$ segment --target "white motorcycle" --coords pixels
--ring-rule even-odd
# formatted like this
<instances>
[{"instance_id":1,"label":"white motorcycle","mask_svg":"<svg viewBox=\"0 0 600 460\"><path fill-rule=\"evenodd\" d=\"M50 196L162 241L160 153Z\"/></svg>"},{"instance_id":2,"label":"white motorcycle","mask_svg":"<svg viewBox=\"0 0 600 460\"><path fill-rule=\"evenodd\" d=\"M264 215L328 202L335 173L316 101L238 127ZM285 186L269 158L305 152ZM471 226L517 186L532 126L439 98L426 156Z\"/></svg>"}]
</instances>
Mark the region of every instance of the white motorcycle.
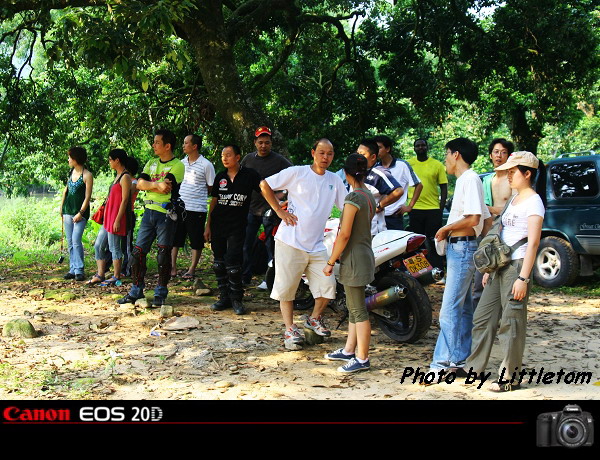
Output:
<instances>
[{"instance_id":1,"label":"white motorcycle","mask_svg":"<svg viewBox=\"0 0 600 460\"><path fill-rule=\"evenodd\" d=\"M390 338L403 343L413 343L423 337L431 325L432 311L429 297L422 286L442 279L444 275L442 270L432 267L426 257L426 251L422 246L426 239L424 235L406 231L386 230L373 237L372 246L375 258L375 278L365 289L366 304L381 330ZM314 302L308 286L308 281L304 276L298 287L294 308L298 310L304 310L314 307ZM344 314L338 328L347 317L346 299L343 287L338 281L335 300L330 301L329 305L334 311ZM324 243L330 255L337 235L339 219L329 219L325 228ZM271 260L266 277L269 290L274 279L274 265ZM335 263L334 272L336 279L339 273L339 263Z\"/></svg>"}]
</instances>

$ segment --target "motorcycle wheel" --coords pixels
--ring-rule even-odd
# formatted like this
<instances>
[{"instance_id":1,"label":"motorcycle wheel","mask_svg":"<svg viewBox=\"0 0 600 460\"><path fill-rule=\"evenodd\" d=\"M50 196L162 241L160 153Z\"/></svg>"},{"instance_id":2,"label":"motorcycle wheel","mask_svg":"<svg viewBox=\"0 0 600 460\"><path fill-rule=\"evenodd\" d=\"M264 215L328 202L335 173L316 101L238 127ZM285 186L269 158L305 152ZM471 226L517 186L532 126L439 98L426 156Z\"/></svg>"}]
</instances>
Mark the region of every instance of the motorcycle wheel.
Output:
<instances>
[{"instance_id":1,"label":"motorcycle wheel","mask_svg":"<svg viewBox=\"0 0 600 460\"><path fill-rule=\"evenodd\" d=\"M401 272L395 272L386 275L379 280L376 285L377 290L381 291L396 285L401 285L406 287L408 291L406 297L383 307L371 312L375 317L380 328L387 336L401 343L414 343L423 337L431 326L432 312L430 301L423 287L416 279L409 275Z\"/></svg>"},{"instance_id":2,"label":"motorcycle wheel","mask_svg":"<svg viewBox=\"0 0 600 460\"><path fill-rule=\"evenodd\" d=\"M305 282L301 280L296 293L296 297L294 301L294 310L305 310L310 309L314 307L314 299L311 294L310 290L308 286ZM267 284L268 290L271 291L273 286L275 275L275 267L268 267L267 271L265 275L265 279Z\"/></svg>"},{"instance_id":3,"label":"motorcycle wheel","mask_svg":"<svg viewBox=\"0 0 600 460\"><path fill-rule=\"evenodd\" d=\"M315 301L312 295L308 285L301 279L296 293L296 297L294 301L294 310L306 310L314 308Z\"/></svg>"}]
</instances>

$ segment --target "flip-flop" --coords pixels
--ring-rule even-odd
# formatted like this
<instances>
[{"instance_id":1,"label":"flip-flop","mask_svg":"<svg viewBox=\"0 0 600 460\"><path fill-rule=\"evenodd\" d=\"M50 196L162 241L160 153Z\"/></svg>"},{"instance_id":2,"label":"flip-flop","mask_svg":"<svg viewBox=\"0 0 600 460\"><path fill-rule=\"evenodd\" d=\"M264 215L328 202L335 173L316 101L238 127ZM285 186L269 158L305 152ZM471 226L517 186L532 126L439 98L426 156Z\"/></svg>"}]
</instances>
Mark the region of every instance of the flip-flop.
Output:
<instances>
[{"instance_id":1,"label":"flip-flop","mask_svg":"<svg viewBox=\"0 0 600 460\"><path fill-rule=\"evenodd\" d=\"M86 283L88 286L92 286L101 283L105 281L105 277L101 276L97 273ZM97 279L97 281L94 281L94 279Z\"/></svg>"},{"instance_id":2,"label":"flip-flop","mask_svg":"<svg viewBox=\"0 0 600 460\"><path fill-rule=\"evenodd\" d=\"M492 382L488 388L489 390L490 391L498 393L503 392L509 392L517 390L521 388L520 384L503 383L501 384L496 380Z\"/></svg>"},{"instance_id":3,"label":"flip-flop","mask_svg":"<svg viewBox=\"0 0 600 460\"><path fill-rule=\"evenodd\" d=\"M186 273L180 277L183 279L186 280L193 280L195 277L195 275L189 273Z\"/></svg>"},{"instance_id":4,"label":"flip-flop","mask_svg":"<svg viewBox=\"0 0 600 460\"><path fill-rule=\"evenodd\" d=\"M105 281L100 284L99 286L104 287L116 286L120 279L119 279L114 276L112 276L112 277Z\"/></svg>"}]
</instances>

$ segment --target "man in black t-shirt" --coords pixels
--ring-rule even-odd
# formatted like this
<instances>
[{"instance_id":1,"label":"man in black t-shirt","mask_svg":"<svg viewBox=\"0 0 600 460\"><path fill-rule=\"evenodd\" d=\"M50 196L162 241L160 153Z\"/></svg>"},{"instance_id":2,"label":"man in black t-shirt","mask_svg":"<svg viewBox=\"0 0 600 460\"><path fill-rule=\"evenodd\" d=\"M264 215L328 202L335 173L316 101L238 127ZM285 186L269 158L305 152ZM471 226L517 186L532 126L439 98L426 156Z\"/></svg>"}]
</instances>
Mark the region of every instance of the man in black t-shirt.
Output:
<instances>
[{"instance_id":1,"label":"man in black t-shirt","mask_svg":"<svg viewBox=\"0 0 600 460\"><path fill-rule=\"evenodd\" d=\"M261 177L254 169L240 166L241 150L237 145L229 144L222 151L222 161L226 170L217 174L215 178L211 193L212 197L206 228L204 235L206 241L210 241L214 258L213 269L215 273L219 290L219 300L212 305L211 309L218 311L232 307L237 315L246 313L242 300L244 292L242 278L243 246L246 234L247 218L250 205L250 198L253 191L260 193L260 185Z\"/></svg>"},{"instance_id":2,"label":"man in black t-shirt","mask_svg":"<svg viewBox=\"0 0 600 460\"><path fill-rule=\"evenodd\" d=\"M263 225L266 237L265 244L269 261L273 259L274 248L273 229L280 222L275 213L264 214L272 209L260 193L253 193L251 198L244 247L243 280L245 284L249 284L252 277L252 267L251 252L257 237L258 228ZM288 159L278 153L271 150L272 145L271 130L265 126L261 126L255 132L255 143L256 150L243 158L241 165L256 170L263 180L293 165Z\"/></svg>"}]
</instances>

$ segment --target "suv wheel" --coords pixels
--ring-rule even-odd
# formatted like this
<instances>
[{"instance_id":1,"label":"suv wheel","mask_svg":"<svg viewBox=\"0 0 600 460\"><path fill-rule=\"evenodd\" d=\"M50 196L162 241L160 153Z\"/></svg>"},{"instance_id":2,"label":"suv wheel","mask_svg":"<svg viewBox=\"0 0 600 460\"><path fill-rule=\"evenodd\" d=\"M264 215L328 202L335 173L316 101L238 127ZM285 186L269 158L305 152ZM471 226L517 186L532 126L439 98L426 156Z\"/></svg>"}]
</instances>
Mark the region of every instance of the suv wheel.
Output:
<instances>
[{"instance_id":1,"label":"suv wheel","mask_svg":"<svg viewBox=\"0 0 600 460\"><path fill-rule=\"evenodd\" d=\"M553 236L549 236L541 239L534 267L534 279L537 284L543 287L550 288L573 284L579 273L579 260L577 255L570 243L561 238Z\"/></svg>"}]
</instances>

